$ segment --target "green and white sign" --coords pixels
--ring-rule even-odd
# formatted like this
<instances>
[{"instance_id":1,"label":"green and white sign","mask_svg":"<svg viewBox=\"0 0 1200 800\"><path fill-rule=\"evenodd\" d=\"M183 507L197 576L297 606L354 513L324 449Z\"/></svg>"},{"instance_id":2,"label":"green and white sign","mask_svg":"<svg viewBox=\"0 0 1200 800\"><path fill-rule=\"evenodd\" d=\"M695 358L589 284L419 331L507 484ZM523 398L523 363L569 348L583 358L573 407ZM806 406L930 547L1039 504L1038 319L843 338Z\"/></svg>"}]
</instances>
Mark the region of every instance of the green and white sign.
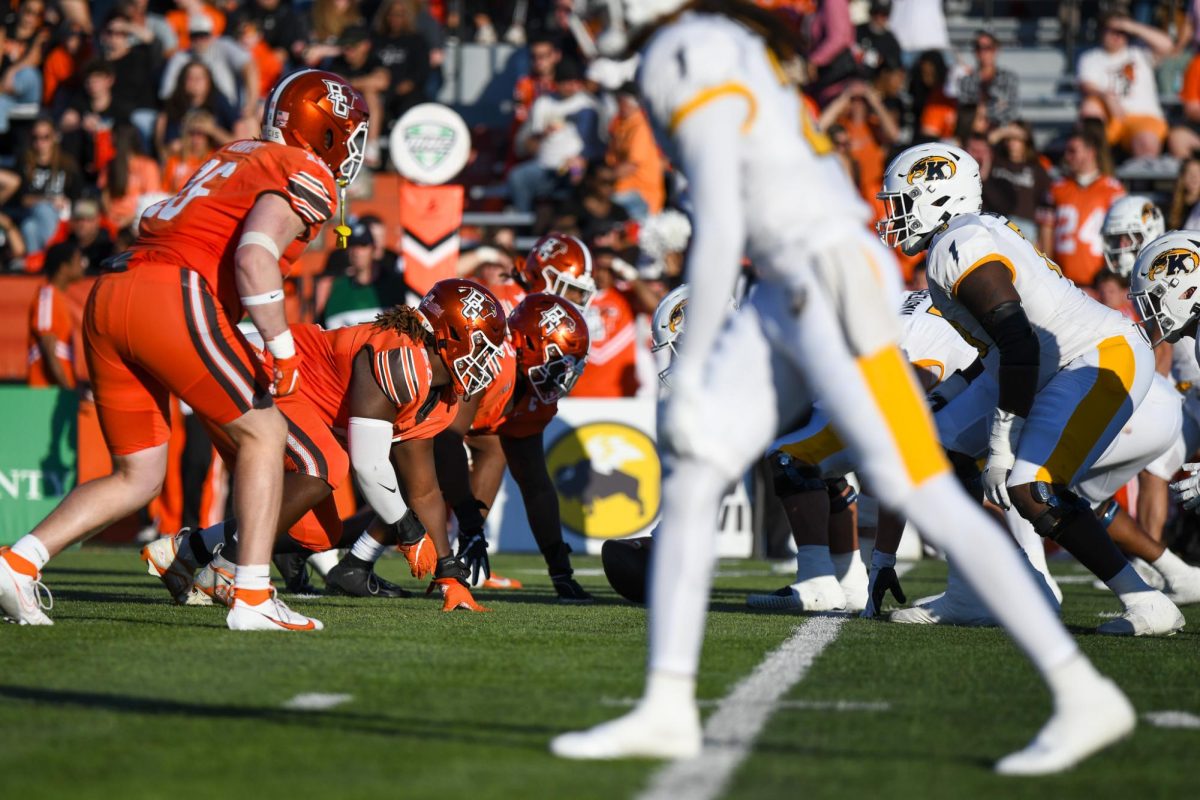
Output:
<instances>
[{"instance_id":1,"label":"green and white sign","mask_svg":"<svg viewBox=\"0 0 1200 800\"><path fill-rule=\"evenodd\" d=\"M0 386L0 488L0 544L10 544L27 532L51 511L77 481L77 453L78 401L76 393L53 389Z\"/></svg>"},{"instance_id":2,"label":"green and white sign","mask_svg":"<svg viewBox=\"0 0 1200 800\"><path fill-rule=\"evenodd\" d=\"M470 150L470 135L464 120L450 108L436 103L426 103L415 106L403 115L393 128L389 141L389 152L397 171L407 179L425 185L439 185L453 179L467 163Z\"/></svg>"}]
</instances>

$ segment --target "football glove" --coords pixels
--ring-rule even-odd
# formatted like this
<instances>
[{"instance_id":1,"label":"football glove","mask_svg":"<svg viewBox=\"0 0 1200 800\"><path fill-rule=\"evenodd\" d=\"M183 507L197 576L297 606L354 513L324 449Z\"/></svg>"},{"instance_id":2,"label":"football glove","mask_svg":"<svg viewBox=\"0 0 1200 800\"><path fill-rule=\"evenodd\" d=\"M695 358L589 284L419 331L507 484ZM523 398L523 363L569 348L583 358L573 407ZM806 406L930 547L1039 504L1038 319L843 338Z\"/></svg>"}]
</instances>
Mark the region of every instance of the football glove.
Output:
<instances>
[{"instance_id":1,"label":"football glove","mask_svg":"<svg viewBox=\"0 0 1200 800\"><path fill-rule=\"evenodd\" d=\"M1177 501L1181 503L1184 509L1190 511L1200 506L1200 462L1183 464L1182 469L1188 472L1188 476L1170 485L1171 490Z\"/></svg>"},{"instance_id":2,"label":"football glove","mask_svg":"<svg viewBox=\"0 0 1200 800\"><path fill-rule=\"evenodd\" d=\"M459 550L456 557L463 561L470 574L470 585L479 585L482 576L482 581L491 578L490 563L488 553L488 544L482 530L475 532L460 531L459 538Z\"/></svg>"},{"instance_id":3,"label":"football glove","mask_svg":"<svg viewBox=\"0 0 1200 800\"><path fill-rule=\"evenodd\" d=\"M301 354L297 353L289 357L274 359L272 368L273 372L273 379L270 388L270 394L275 397L282 397L292 394L298 387L300 379Z\"/></svg>"},{"instance_id":4,"label":"football glove","mask_svg":"<svg viewBox=\"0 0 1200 800\"><path fill-rule=\"evenodd\" d=\"M896 559L894 554L886 554L875 551L872 556L869 578L867 603L860 615L863 618L873 618L880 614L886 594L889 590L895 599L902 604L908 603L894 566Z\"/></svg>"},{"instance_id":5,"label":"football glove","mask_svg":"<svg viewBox=\"0 0 1200 800\"><path fill-rule=\"evenodd\" d=\"M982 477L985 496L988 501L1004 509L1011 507L1007 489L1007 482L1016 459L1015 453L1025 422L1024 418L1000 409L993 411L989 441L989 450Z\"/></svg>"},{"instance_id":6,"label":"football glove","mask_svg":"<svg viewBox=\"0 0 1200 800\"><path fill-rule=\"evenodd\" d=\"M408 561L411 574L414 578L421 579L433 573L437 565L437 556L435 546L428 534L424 534L421 538L414 543L406 544L400 544L398 548Z\"/></svg>"},{"instance_id":7,"label":"football glove","mask_svg":"<svg viewBox=\"0 0 1200 800\"><path fill-rule=\"evenodd\" d=\"M431 594L436 587L441 591L443 598L442 612L447 612L462 608L473 611L485 612L490 610L475 601L464 581L469 573L463 562L454 557L437 559L434 580L427 589L426 594Z\"/></svg>"}]
</instances>

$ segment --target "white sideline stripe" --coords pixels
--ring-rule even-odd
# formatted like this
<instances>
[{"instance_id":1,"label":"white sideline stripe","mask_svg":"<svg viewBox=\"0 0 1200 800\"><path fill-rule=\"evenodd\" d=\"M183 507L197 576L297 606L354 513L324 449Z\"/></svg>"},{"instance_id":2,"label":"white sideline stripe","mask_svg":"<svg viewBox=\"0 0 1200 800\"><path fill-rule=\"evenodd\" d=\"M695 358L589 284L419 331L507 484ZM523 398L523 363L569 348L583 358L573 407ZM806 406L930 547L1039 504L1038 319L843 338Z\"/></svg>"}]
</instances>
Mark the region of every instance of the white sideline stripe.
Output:
<instances>
[{"instance_id":1,"label":"white sideline stripe","mask_svg":"<svg viewBox=\"0 0 1200 800\"><path fill-rule=\"evenodd\" d=\"M1191 729L1200 730L1200 716L1188 712L1176 710L1146 712L1141 717L1148 723L1156 727L1174 729Z\"/></svg>"},{"instance_id":2,"label":"white sideline stripe","mask_svg":"<svg viewBox=\"0 0 1200 800\"><path fill-rule=\"evenodd\" d=\"M319 711L328 710L345 703L352 699L352 695L336 693L302 693L295 696L283 704L283 708L290 710Z\"/></svg>"},{"instance_id":3,"label":"white sideline stripe","mask_svg":"<svg viewBox=\"0 0 1200 800\"><path fill-rule=\"evenodd\" d=\"M737 683L721 701L704 726L704 746L697 758L672 762L656 772L646 790L637 796L638 800L713 800L722 794L739 766L749 754L753 743L784 696L803 679L817 658L837 637L849 616L815 616L796 627L790 637L761 661L751 674ZM895 568L900 577L912 567L912 563L901 563Z\"/></svg>"},{"instance_id":4,"label":"white sideline stripe","mask_svg":"<svg viewBox=\"0 0 1200 800\"><path fill-rule=\"evenodd\" d=\"M776 702L773 706L775 710L797 710L820 711L849 712L885 712L891 709L890 703L879 701L853 701L843 700L821 701L795 701L784 700ZM617 707L634 707L639 703L639 698L601 698L601 705ZM717 707L721 701L714 699L698 700L697 705L702 708Z\"/></svg>"}]
</instances>

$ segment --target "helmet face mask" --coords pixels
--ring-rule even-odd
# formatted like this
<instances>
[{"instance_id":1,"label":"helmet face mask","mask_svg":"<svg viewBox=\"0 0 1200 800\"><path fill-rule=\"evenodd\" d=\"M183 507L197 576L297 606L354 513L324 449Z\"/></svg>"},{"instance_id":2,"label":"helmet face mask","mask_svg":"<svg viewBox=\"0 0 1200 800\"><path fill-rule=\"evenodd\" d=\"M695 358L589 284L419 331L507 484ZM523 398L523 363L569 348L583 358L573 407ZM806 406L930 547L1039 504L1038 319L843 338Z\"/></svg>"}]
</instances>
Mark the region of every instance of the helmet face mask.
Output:
<instances>
[{"instance_id":1,"label":"helmet face mask","mask_svg":"<svg viewBox=\"0 0 1200 800\"><path fill-rule=\"evenodd\" d=\"M1200 233L1177 231L1161 236L1141 250L1134 265L1129 296L1140 319L1152 347L1164 341L1172 343L1184 335L1200 316Z\"/></svg>"},{"instance_id":2,"label":"helmet face mask","mask_svg":"<svg viewBox=\"0 0 1200 800\"><path fill-rule=\"evenodd\" d=\"M556 402L569 393L582 373L587 359L578 360L573 356L563 354L557 344L549 343L545 346L543 364L531 366L527 371L530 384L541 402L547 405Z\"/></svg>"},{"instance_id":3,"label":"helmet face mask","mask_svg":"<svg viewBox=\"0 0 1200 800\"><path fill-rule=\"evenodd\" d=\"M593 279L590 274L575 276L563 271L558 270L553 267L546 267L542 273L546 286L545 291L560 296L581 308L588 307L597 290Z\"/></svg>"},{"instance_id":4,"label":"helmet face mask","mask_svg":"<svg viewBox=\"0 0 1200 800\"><path fill-rule=\"evenodd\" d=\"M473 281L452 278L437 282L421 300L419 310L433 335L435 348L450 373L455 393L461 396L471 396L487 388L499 372L503 346L507 335L507 328L499 302L489 290Z\"/></svg>"},{"instance_id":5,"label":"helmet face mask","mask_svg":"<svg viewBox=\"0 0 1200 800\"><path fill-rule=\"evenodd\" d=\"M476 330L471 335L470 351L466 354L453 359L452 364L453 377L462 394L469 397L487 388L499 370L499 360L502 354L501 347L487 339L483 332Z\"/></svg>"},{"instance_id":6,"label":"helmet face mask","mask_svg":"<svg viewBox=\"0 0 1200 800\"><path fill-rule=\"evenodd\" d=\"M284 77L272 88L265 101L261 138L280 144L299 147L308 151L325 163L343 188L357 178L363 164L370 116L364 97L339 75L321 70L305 69Z\"/></svg>"},{"instance_id":7,"label":"helmet face mask","mask_svg":"<svg viewBox=\"0 0 1200 800\"><path fill-rule=\"evenodd\" d=\"M562 297L582 309L588 307L597 290L592 274L591 254L587 247L574 236L551 233L538 240L531 249L528 255L515 271L513 276L517 283L529 293L548 293Z\"/></svg>"},{"instance_id":8,"label":"helmet face mask","mask_svg":"<svg viewBox=\"0 0 1200 800\"><path fill-rule=\"evenodd\" d=\"M509 322L519 373L526 377L530 387L541 402L548 405L556 402L569 393L584 370L590 345L590 338L586 321L575 305L565 298L547 293L535 293L527 296L512 311Z\"/></svg>"}]
</instances>

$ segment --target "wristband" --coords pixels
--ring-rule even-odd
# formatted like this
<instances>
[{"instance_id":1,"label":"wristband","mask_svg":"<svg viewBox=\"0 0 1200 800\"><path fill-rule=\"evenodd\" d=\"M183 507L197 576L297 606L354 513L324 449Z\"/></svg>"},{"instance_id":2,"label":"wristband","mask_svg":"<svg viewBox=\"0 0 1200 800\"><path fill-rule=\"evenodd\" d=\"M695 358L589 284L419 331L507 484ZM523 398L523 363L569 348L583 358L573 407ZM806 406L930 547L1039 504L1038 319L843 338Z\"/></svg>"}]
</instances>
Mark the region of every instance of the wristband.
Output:
<instances>
[{"instance_id":1,"label":"wristband","mask_svg":"<svg viewBox=\"0 0 1200 800\"><path fill-rule=\"evenodd\" d=\"M277 261L281 256L277 243L269 236L260 232L252 231L243 233L239 241L237 249L251 245L256 245L264 247Z\"/></svg>"},{"instance_id":2,"label":"wristband","mask_svg":"<svg viewBox=\"0 0 1200 800\"><path fill-rule=\"evenodd\" d=\"M286 330L272 339L266 342L267 348L275 359L286 359L294 357L296 353L293 336L290 330Z\"/></svg>"},{"instance_id":3,"label":"wristband","mask_svg":"<svg viewBox=\"0 0 1200 800\"><path fill-rule=\"evenodd\" d=\"M284 301L284 292L281 288L270 292L239 298L244 307L267 305Z\"/></svg>"},{"instance_id":4,"label":"wristband","mask_svg":"<svg viewBox=\"0 0 1200 800\"><path fill-rule=\"evenodd\" d=\"M896 555L884 553L876 549L872 551L871 565L872 569L893 568L896 563Z\"/></svg>"}]
</instances>

